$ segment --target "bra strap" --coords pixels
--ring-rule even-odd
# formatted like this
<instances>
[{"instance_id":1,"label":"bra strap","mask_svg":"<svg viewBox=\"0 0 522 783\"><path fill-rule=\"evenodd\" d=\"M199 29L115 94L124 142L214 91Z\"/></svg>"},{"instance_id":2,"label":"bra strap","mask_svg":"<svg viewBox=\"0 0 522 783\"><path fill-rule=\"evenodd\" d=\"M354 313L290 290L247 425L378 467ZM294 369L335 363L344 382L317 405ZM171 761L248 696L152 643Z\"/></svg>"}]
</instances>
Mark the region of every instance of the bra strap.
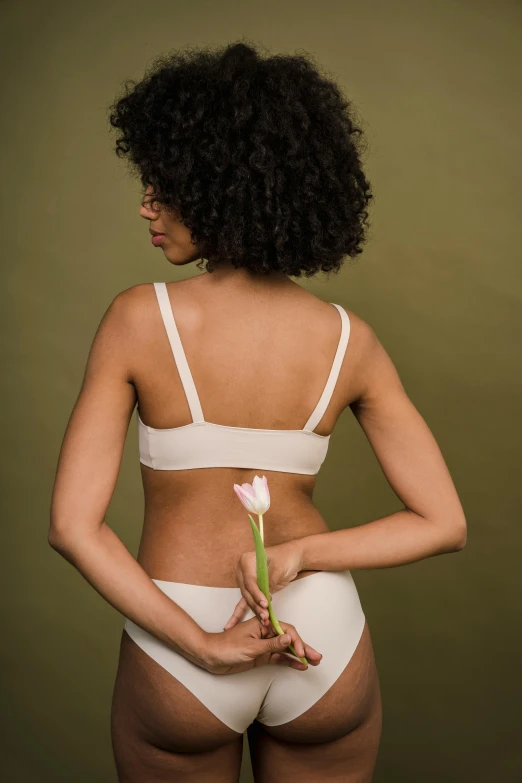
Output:
<instances>
[{"instance_id":1,"label":"bra strap","mask_svg":"<svg viewBox=\"0 0 522 783\"><path fill-rule=\"evenodd\" d=\"M155 282L154 286L159 305L160 310L175 361L191 413L192 419L194 423L204 422L203 413L193 378L188 365L175 320L165 282Z\"/></svg>"},{"instance_id":2,"label":"bra strap","mask_svg":"<svg viewBox=\"0 0 522 783\"><path fill-rule=\"evenodd\" d=\"M322 418L327 408L332 396L340 371L348 343L350 332L350 320L348 315L344 309L340 305L333 303L329 303L334 305L340 313L341 319L341 333L333 363L325 386L317 405L303 429L309 431L313 431Z\"/></svg>"}]
</instances>

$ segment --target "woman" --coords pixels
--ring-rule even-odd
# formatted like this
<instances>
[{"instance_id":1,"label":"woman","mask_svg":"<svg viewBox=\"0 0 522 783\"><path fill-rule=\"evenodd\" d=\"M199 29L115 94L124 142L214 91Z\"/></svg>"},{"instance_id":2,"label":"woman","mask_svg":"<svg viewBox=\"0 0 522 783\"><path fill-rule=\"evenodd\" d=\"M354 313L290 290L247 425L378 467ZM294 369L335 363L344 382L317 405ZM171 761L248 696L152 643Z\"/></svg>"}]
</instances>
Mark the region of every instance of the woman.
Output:
<instances>
[{"instance_id":1,"label":"woman","mask_svg":"<svg viewBox=\"0 0 522 783\"><path fill-rule=\"evenodd\" d=\"M49 541L125 619L112 707L112 740L119 779L127 783L166 780L230 783L239 779L243 732L247 729L256 783L286 780L371 782L381 733L381 699L370 634L350 570L395 566L463 548L467 534L464 513L434 436L406 394L392 362L369 325L351 311L310 294L290 278L339 271L345 256L356 257L365 239L371 191L360 165L360 136L347 99L303 56L262 56L243 41L215 51L190 51L161 58L141 82L131 84L111 108L110 123L121 132L115 149L138 171L144 192L140 213L169 264L207 263L203 273L175 282L137 285L118 294L103 317L90 352L83 384L63 439L52 501ZM363 429L404 509L367 524L331 532L312 500L314 485L338 417L348 406ZM103 520L116 482L128 426L135 406L146 511L137 561ZM286 634L276 635L256 583L252 530L233 486L257 482L265 475L271 499L264 527L274 611Z\"/></svg>"}]
</instances>

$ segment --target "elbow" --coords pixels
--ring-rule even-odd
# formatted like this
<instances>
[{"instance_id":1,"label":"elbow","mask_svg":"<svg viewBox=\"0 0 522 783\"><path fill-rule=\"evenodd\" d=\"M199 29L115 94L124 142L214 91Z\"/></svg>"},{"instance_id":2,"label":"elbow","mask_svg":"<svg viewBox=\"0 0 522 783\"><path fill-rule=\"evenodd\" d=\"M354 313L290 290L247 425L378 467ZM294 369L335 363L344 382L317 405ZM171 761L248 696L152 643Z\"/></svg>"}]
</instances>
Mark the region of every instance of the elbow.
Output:
<instances>
[{"instance_id":1,"label":"elbow","mask_svg":"<svg viewBox=\"0 0 522 783\"><path fill-rule=\"evenodd\" d=\"M466 546L467 540L467 533L465 527L464 530L460 532L459 536L455 539L451 551L460 551Z\"/></svg>"},{"instance_id":2,"label":"elbow","mask_svg":"<svg viewBox=\"0 0 522 783\"><path fill-rule=\"evenodd\" d=\"M55 525L51 525L49 529L48 536L48 543L51 548L60 553L64 551L65 547L65 537L62 531L59 530Z\"/></svg>"},{"instance_id":3,"label":"elbow","mask_svg":"<svg viewBox=\"0 0 522 783\"><path fill-rule=\"evenodd\" d=\"M453 521L451 525L445 525L444 532L444 538L445 552L454 552L461 551L466 546L467 540L467 526L465 518L462 516L457 520Z\"/></svg>"},{"instance_id":4,"label":"elbow","mask_svg":"<svg viewBox=\"0 0 522 783\"><path fill-rule=\"evenodd\" d=\"M68 521L52 519L50 525L48 533L48 544L53 549L69 560L74 557L87 546L90 541L96 536L100 529L98 524L79 523L77 521L73 524Z\"/></svg>"},{"instance_id":5,"label":"elbow","mask_svg":"<svg viewBox=\"0 0 522 783\"><path fill-rule=\"evenodd\" d=\"M48 542L49 546L60 554L64 555L70 551L72 543L71 540L71 532L68 528L55 522L51 522L48 534Z\"/></svg>"}]
</instances>

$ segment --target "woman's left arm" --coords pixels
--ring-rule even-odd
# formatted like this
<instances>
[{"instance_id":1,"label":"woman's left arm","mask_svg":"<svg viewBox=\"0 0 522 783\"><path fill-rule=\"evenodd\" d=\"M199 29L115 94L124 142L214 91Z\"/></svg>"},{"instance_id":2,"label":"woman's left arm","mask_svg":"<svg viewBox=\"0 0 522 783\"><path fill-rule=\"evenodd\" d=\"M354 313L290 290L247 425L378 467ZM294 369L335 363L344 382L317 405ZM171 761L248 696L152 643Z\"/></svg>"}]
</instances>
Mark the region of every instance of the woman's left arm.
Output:
<instances>
[{"instance_id":1,"label":"woman's left arm","mask_svg":"<svg viewBox=\"0 0 522 783\"><path fill-rule=\"evenodd\" d=\"M432 556L461 550L465 546L467 533L465 515L446 464L436 441L428 426L406 393L390 358L369 325L359 320L358 329L362 344L361 349L362 360L356 368L361 385L360 397L350 406L369 441L389 484L404 505L403 509L381 518L355 527L298 538L267 549L271 592L282 588L290 571L317 570L333 571L392 567L410 563ZM253 553L245 553L239 562L239 575L243 597L234 612L232 625L243 616L247 605L260 617L266 613L262 607L264 597L257 586Z\"/></svg>"},{"instance_id":2,"label":"woman's left arm","mask_svg":"<svg viewBox=\"0 0 522 783\"><path fill-rule=\"evenodd\" d=\"M377 520L355 527L307 537L301 539L303 569L323 570L368 569L398 566L436 555L458 551L465 546L467 533L465 515L452 479L439 447L427 424L406 393L393 363L371 328L364 323L362 338L365 344L364 360L361 364L361 396L351 407L373 450L389 484L405 508Z\"/></svg>"}]
</instances>

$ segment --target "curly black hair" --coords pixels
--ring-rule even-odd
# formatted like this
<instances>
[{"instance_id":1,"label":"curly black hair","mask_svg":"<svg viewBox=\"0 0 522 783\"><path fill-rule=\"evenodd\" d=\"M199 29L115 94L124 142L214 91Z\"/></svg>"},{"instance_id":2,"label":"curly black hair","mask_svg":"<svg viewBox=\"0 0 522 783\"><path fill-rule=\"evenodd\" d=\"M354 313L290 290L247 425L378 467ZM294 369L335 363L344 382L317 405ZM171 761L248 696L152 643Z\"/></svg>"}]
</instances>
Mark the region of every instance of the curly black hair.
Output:
<instances>
[{"instance_id":1,"label":"curly black hair","mask_svg":"<svg viewBox=\"0 0 522 783\"><path fill-rule=\"evenodd\" d=\"M121 132L114 149L118 157L126 157L132 171L138 174L144 192L152 185L147 198L175 214L190 231L192 241L204 249L198 267L206 260L206 271L212 272L223 258L258 275L278 270L295 277L310 277L318 272L338 272L346 256L356 257L367 238L368 205L373 196L361 166L363 131L357 126L353 106L331 79L323 75L308 54L261 56L257 47L243 40L215 49L187 47L158 57L139 82L128 78L122 95L109 106L109 124Z\"/></svg>"}]
</instances>

